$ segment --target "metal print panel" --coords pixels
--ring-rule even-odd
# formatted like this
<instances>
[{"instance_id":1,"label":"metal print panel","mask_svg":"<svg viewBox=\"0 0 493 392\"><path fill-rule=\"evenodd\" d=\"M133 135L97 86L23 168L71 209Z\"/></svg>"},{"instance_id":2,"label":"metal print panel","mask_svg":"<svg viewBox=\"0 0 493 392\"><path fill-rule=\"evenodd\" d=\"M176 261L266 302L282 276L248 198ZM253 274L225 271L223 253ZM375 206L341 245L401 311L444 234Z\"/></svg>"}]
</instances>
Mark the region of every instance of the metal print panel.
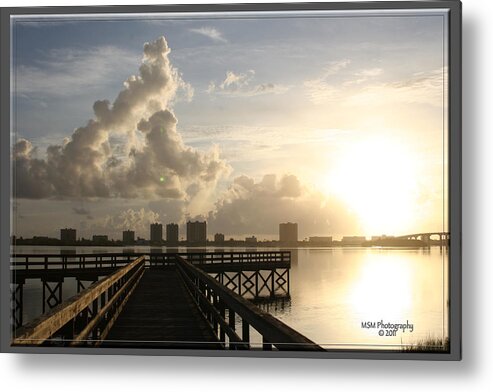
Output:
<instances>
[{"instance_id":1,"label":"metal print panel","mask_svg":"<svg viewBox=\"0 0 493 392\"><path fill-rule=\"evenodd\" d=\"M67 352L169 354L460 359L460 191L458 179L460 124L451 114L451 106L460 118L459 63L456 59L459 3L384 3L157 7L2 10L2 32L8 29L10 41L1 48L10 52L10 69L1 68L10 80L10 97L2 102L2 116L10 114L9 152L2 157L3 200L8 199L7 209L2 205L2 276L11 280L2 282L2 350L21 352Z\"/></svg>"}]
</instances>

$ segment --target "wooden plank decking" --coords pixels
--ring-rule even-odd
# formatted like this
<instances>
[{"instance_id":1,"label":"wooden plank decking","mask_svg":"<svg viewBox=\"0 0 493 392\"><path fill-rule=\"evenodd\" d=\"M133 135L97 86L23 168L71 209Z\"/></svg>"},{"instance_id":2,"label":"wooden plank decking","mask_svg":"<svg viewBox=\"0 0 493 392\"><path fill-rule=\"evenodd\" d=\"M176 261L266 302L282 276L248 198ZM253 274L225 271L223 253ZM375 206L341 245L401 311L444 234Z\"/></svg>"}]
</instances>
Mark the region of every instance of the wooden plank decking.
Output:
<instances>
[{"instance_id":1,"label":"wooden plank decking","mask_svg":"<svg viewBox=\"0 0 493 392\"><path fill-rule=\"evenodd\" d=\"M139 347L209 349L220 349L221 346L205 320L199 312L176 269L171 268L167 269L147 269L139 283L103 343L101 347Z\"/></svg>"}]
</instances>

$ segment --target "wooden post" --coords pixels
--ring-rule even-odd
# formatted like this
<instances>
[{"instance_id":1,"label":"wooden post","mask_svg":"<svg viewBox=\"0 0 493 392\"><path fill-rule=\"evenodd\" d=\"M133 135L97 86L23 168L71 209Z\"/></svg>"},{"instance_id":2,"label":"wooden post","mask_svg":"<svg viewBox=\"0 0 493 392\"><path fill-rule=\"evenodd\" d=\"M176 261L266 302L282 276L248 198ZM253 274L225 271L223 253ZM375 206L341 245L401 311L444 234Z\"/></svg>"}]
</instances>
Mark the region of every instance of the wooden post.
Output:
<instances>
[{"instance_id":1,"label":"wooden post","mask_svg":"<svg viewBox=\"0 0 493 392\"><path fill-rule=\"evenodd\" d=\"M235 312L231 309L229 309L228 313L228 323L229 327L231 327L234 331L235 329Z\"/></svg>"},{"instance_id":2,"label":"wooden post","mask_svg":"<svg viewBox=\"0 0 493 392\"><path fill-rule=\"evenodd\" d=\"M274 288L275 283L274 282L275 270L271 270L271 291L270 296L273 297L275 296L275 286Z\"/></svg>"},{"instance_id":3,"label":"wooden post","mask_svg":"<svg viewBox=\"0 0 493 392\"><path fill-rule=\"evenodd\" d=\"M43 287L42 294L42 312L45 313L46 309L46 296L45 289L46 291L45 284L46 284L44 280L42 283Z\"/></svg>"},{"instance_id":4,"label":"wooden post","mask_svg":"<svg viewBox=\"0 0 493 392\"><path fill-rule=\"evenodd\" d=\"M242 320L242 341L243 339L245 349L249 349L250 347L250 335L249 324L244 320Z\"/></svg>"},{"instance_id":5,"label":"wooden post","mask_svg":"<svg viewBox=\"0 0 493 392\"><path fill-rule=\"evenodd\" d=\"M19 327L23 325L23 283L17 283L14 288L12 292L12 322L13 320L12 326L14 330Z\"/></svg>"},{"instance_id":6,"label":"wooden post","mask_svg":"<svg viewBox=\"0 0 493 392\"><path fill-rule=\"evenodd\" d=\"M18 289L19 293L19 297L18 304L20 304L18 322L21 327L23 323L23 285L22 283L17 285L16 292Z\"/></svg>"},{"instance_id":7,"label":"wooden post","mask_svg":"<svg viewBox=\"0 0 493 392\"><path fill-rule=\"evenodd\" d=\"M258 276L260 272L261 271L257 270L255 272L255 298L258 298L259 294L258 277Z\"/></svg>"},{"instance_id":8,"label":"wooden post","mask_svg":"<svg viewBox=\"0 0 493 392\"><path fill-rule=\"evenodd\" d=\"M219 308L220 314L223 320L227 319L226 318L225 311L225 306L224 302L220 299L219 300ZM225 342L226 336L224 328L221 325L220 330L220 340L223 344Z\"/></svg>"},{"instance_id":9,"label":"wooden post","mask_svg":"<svg viewBox=\"0 0 493 392\"><path fill-rule=\"evenodd\" d=\"M264 351L272 351L272 345L268 340L263 337L263 344L262 346Z\"/></svg>"},{"instance_id":10,"label":"wooden post","mask_svg":"<svg viewBox=\"0 0 493 392\"><path fill-rule=\"evenodd\" d=\"M98 298L97 298L92 302L92 306L91 315L93 318L98 312Z\"/></svg>"},{"instance_id":11,"label":"wooden post","mask_svg":"<svg viewBox=\"0 0 493 392\"><path fill-rule=\"evenodd\" d=\"M218 333L218 329L219 325L218 321L215 316L213 312L211 312L212 319L214 332L216 335L217 337ZM218 303L219 299L216 293L213 294L213 299L212 303L215 309L218 309Z\"/></svg>"}]
</instances>

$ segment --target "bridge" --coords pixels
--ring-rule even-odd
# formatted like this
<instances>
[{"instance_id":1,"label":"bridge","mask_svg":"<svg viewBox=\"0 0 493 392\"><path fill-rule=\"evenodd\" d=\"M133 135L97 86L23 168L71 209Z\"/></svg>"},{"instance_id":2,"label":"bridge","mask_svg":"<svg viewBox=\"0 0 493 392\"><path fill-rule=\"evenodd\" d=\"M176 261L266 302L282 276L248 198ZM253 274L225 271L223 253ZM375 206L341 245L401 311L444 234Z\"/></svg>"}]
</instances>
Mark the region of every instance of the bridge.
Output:
<instances>
[{"instance_id":1,"label":"bridge","mask_svg":"<svg viewBox=\"0 0 493 392\"><path fill-rule=\"evenodd\" d=\"M395 237L394 238L409 240L418 240L424 242L428 246L434 241L438 242L438 245L443 246L447 246L450 242L450 232L429 232L427 233L421 233L409 234L401 236Z\"/></svg>"},{"instance_id":2,"label":"bridge","mask_svg":"<svg viewBox=\"0 0 493 392\"><path fill-rule=\"evenodd\" d=\"M86 254L74 255L11 255L12 290L12 324L14 345L35 346L44 345L106 347L190 348L242 350L246 349L324 351L321 347L254 304L255 300L289 298L290 252L218 252L211 253ZM43 288L42 305L43 313L35 319L23 324L23 287L27 279L41 279ZM63 301L62 286L66 277L77 281L77 294ZM261 345L257 347L250 341L253 333L261 336Z\"/></svg>"}]
</instances>

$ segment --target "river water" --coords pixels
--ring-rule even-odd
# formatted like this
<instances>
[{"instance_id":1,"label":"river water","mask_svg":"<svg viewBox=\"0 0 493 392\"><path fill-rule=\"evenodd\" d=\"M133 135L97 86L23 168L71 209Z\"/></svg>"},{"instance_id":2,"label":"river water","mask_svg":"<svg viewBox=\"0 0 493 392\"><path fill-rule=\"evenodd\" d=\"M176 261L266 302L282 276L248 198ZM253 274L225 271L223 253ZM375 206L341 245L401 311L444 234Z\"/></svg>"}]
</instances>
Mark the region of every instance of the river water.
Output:
<instances>
[{"instance_id":1,"label":"river water","mask_svg":"<svg viewBox=\"0 0 493 392\"><path fill-rule=\"evenodd\" d=\"M429 338L444 338L448 336L448 251L433 246L429 249L349 248L307 248L289 249L292 253L292 264L290 274L290 299L261 305L263 309L325 348L372 349L398 348L402 344L414 343ZM41 313L42 290L38 281L27 281L24 290L24 320L28 321ZM16 246L16 253L56 253L73 251L85 253L121 252L123 248L107 247L54 247ZM75 282L66 278L63 288L64 300L75 293ZM389 332L394 328L387 324L406 324L410 326L404 331L399 328L395 333ZM135 252L149 252L149 247L134 247ZM224 251L243 251L241 248L224 249ZM368 328L363 328L362 323L367 323Z\"/></svg>"}]
</instances>

